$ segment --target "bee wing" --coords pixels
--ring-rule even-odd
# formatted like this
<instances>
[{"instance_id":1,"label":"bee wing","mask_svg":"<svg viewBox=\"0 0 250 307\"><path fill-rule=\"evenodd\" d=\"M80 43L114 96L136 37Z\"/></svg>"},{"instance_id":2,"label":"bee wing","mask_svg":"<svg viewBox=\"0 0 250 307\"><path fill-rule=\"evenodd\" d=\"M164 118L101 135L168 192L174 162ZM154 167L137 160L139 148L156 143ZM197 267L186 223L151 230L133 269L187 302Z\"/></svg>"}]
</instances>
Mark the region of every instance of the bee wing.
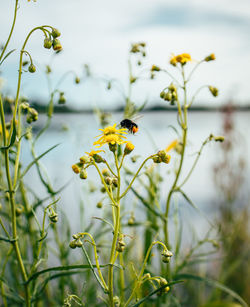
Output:
<instances>
[{"instance_id":1,"label":"bee wing","mask_svg":"<svg viewBox=\"0 0 250 307\"><path fill-rule=\"evenodd\" d=\"M138 114L134 116L131 118L131 120L136 122L140 120L144 115L140 114Z\"/></svg>"}]
</instances>

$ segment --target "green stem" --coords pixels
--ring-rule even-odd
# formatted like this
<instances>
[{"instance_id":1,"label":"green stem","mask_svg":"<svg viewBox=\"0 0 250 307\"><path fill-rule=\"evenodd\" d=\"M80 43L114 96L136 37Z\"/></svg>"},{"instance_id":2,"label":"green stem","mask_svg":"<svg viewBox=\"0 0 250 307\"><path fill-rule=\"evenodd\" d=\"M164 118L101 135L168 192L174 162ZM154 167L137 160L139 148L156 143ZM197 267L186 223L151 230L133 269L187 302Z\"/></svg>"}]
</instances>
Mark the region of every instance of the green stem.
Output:
<instances>
[{"instance_id":1,"label":"green stem","mask_svg":"<svg viewBox=\"0 0 250 307\"><path fill-rule=\"evenodd\" d=\"M9 34L9 35L4 47L0 56L0 63L2 59L6 50L12 35L14 28L16 20L17 12L18 4L18 0L16 0L14 13L14 17L10 33Z\"/></svg>"},{"instance_id":2,"label":"green stem","mask_svg":"<svg viewBox=\"0 0 250 307\"><path fill-rule=\"evenodd\" d=\"M143 167L148 160L153 158L156 155L150 155L149 157L144 160L139 168L135 174L133 178L127 188L121 195L119 198L120 199L122 199L127 193L131 187L136 178Z\"/></svg>"}]
</instances>

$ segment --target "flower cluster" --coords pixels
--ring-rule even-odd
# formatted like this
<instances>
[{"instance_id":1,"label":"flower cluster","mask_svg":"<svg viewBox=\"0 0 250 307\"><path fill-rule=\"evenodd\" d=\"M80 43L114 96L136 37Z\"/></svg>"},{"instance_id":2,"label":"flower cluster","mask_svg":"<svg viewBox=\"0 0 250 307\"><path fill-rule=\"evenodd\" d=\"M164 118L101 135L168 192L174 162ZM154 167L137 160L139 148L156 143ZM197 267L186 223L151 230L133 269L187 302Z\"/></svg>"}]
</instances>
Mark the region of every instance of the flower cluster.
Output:
<instances>
[{"instance_id":1,"label":"flower cluster","mask_svg":"<svg viewBox=\"0 0 250 307\"><path fill-rule=\"evenodd\" d=\"M188 62L192 61L190 54L186 53L182 53L184 54L176 55L177 56L174 55L171 57L170 62L171 65L176 66L178 62L179 63L182 65L184 65Z\"/></svg>"}]
</instances>

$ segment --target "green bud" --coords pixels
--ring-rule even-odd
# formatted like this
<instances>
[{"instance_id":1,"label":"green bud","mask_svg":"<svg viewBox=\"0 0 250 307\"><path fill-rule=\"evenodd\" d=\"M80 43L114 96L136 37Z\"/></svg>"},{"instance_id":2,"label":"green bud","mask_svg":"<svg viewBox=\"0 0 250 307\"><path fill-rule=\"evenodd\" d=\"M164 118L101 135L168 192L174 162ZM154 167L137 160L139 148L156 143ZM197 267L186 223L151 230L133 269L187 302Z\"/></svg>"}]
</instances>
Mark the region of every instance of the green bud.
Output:
<instances>
[{"instance_id":1,"label":"green bud","mask_svg":"<svg viewBox=\"0 0 250 307\"><path fill-rule=\"evenodd\" d=\"M215 136L214 139L216 142L223 142L225 138L223 137L225 136Z\"/></svg>"},{"instance_id":2,"label":"green bud","mask_svg":"<svg viewBox=\"0 0 250 307\"><path fill-rule=\"evenodd\" d=\"M130 79L130 84L135 83L137 79L136 77L131 76Z\"/></svg>"},{"instance_id":3,"label":"green bud","mask_svg":"<svg viewBox=\"0 0 250 307\"><path fill-rule=\"evenodd\" d=\"M168 88L170 90L168 91L174 92L178 91L177 90L174 84L172 83L171 83Z\"/></svg>"},{"instance_id":4,"label":"green bud","mask_svg":"<svg viewBox=\"0 0 250 307\"><path fill-rule=\"evenodd\" d=\"M77 248L78 246L79 248L82 247L83 244L80 240L79 238L75 243Z\"/></svg>"},{"instance_id":5,"label":"green bud","mask_svg":"<svg viewBox=\"0 0 250 307\"><path fill-rule=\"evenodd\" d=\"M59 40L55 38L52 43L53 49L53 50L57 51L61 51L62 50L62 46Z\"/></svg>"},{"instance_id":6,"label":"green bud","mask_svg":"<svg viewBox=\"0 0 250 307\"><path fill-rule=\"evenodd\" d=\"M217 88L212 86L210 86L208 87L211 93L214 97L217 97L219 92Z\"/></svg>"},{"instance_id":7,"label":"green bud","mask_svg":"<svg viewBox=\"0 0 250 307\"><path fill-rule=\"evenodd\" d=\"M16 206L16 210L15 208L16 214L17 217L21 215L24 211L24 207L20 204L19 204L17 205Z\"/></svg>"},{"instance_id":8,"label":"green bud","mask_svg":"<svg viewBox=\"0 0 250 307\"><path fill-rule=\"evenodd\" d=\"M51 34L53 37L54 38L56 38L60 36L61 34L59 30L55 28L53 28Z\"/></svg>"},{"instance_id":9,"label":"green bud","mask_svg":"<svg viewBox=\"0 0 250 307\"><path fill-rule=\"evenodd\" d=\"M162 161L160 157L158 156L154 156L152 159L154 163L161 163Z\"/></svg>"},{"instance_id":10,"label":"green bud","mask_svg":"<svg viewBox=\"0 0 250 307\"><path fill-rule=\"evenodd\" d=\"M46 65L46 74L52 73L51 72L51 67L48 65Z\"/></svg>"},{"instance_id":11,"label":"green bud","mask_svg":"<svg viewBox=\"0 0 250 307\"><path fill-rule=\"evenodd\" d=\"M166 92L162 91L160 93L160 98L164 99L165 95L165 93Z\"/></svg>"},{"instance_id":12,"label":"green bud","mask_svg":"<svg viewBox=\"0 0 250 307\"><path fill-rule=\"evenodd\" d=\"M173 256L172 252L168 250L164 250L161 254L162 258L162 261L165 263L169 263L172 256Z\"/></svg>"},{"instance_id":13,"label":"green bud","mask_svg":"<svg viewBox=\"0 0 250 307\"><path fill-rule=\"evenodd\" d=\"M77 247L75 239L74 241L72 241L69 243L69 247L73 249L75 249Z\"/></svg>"},{"instance_id":14,"label":"green bud","mask_svg":"<svg viewBox=\"0 0 250 307\"><path fill-rule=\"evenodd\" d=\"M32 64L30 64L28 68L28 71L31 73L35 73L36 71L36 67Z\"/></svg>"},{"instance_id":15,"label":"green bud","mask_svg":"<svg viewBox=\"0 0 250 307\"><path fill-rule=\"evenodd\" d=\"M102 171L102 175L105 176L103 177L110 176L110 173L108 169L106 168L105 167Z\"/></svg>"},{"instance_id":16,"label":"green bud","mask_svg":"<svg viewBox=\"0 0 250 307\"><path fill-rule=\"evenodd\" d=\"M112 177L112 184L116 187L118 187L118 180L115 176L113 179Z\"/></svg>"},{"instance_id":17,"label":"green bud","mask_svg":"<svg viewBox=\"0 0 250 307\"><path fill-rule=\"evenodd\" d=\"M125 241L124 243L123 239L119 239L117 242L116 249L118 252L123 252L125 248Z\"/></svg>"},{"instance_id":18,"label":"green bud","mask_svg":"<svg viewBox=\"0 0 250 307\"><path fill-rule=\"evenodd\" d=\"M104 180L107 185L111 185L112 183L112 178L108 176L104 177Z\"/></svg>"},{"instance_id":19,"label":"green bud","mask_svg":"<svg viewBox=\"0 0 250 307\"><path fill-rule=\"evenodd\" d=\"M171 101L173 96L172 97L172 93L171 92L167 92L166 94L165 92L164 99L166 101Z\"/></svg>"},{"instance_id":20,"label":"green bud","mask_svg":"<svg viewBox=\"0 0 250 307\"><path fill-rule=\"evenodd\" d=\"M97 203L96 207L98 208L102 208L103 207L103 203L101 201Z\"/></svg>"},{"instance_id":21,"label":"green bud","mask_svg":"<svg viewBox=\"0 0 250 307\"><path fill-rule=\"evenodd\" d=\"M52 40L51 39L46 37L44 40L44 48L49 49L52 47Z\"/></svg>"},{"instance_id":22,"label":"green bud","mask_svg":"<svg viewBox=\"0 0 250 307\"><path fill-rule=\"evenodd\" d=\"M63 92L61 92L59 97L58 104L65 104L66 103L66 99Z\"/></svg>"},{"instance_id":23,"label":"green bud","mask_svg":"<svg viewBox=\"0 0 250 307\"><path fill-rule=\"evenodd\" d=\"M106 161L99 155L98 154L94 154L93 156L93 160L94 159L96 163L101 163Z\"/></svg>"},{"instance_id":24,"label":"green bud","mask_svg":"<svg viewBox=\"0 0 250 307\"><path fill-rule=\"evenodd\" d=\"M58 214L54 212L52 212L54 213L50 215L49 218L52 223L56 223L58 220Z\"/></svg>"},{"instance_id":25,"label":"green bud","mask_svg":"<svg viewBox=\"0 0 250 307\"><path fill-rule=\"evenodd\" d=\"M119 307L120 305L120 300L118 296L114 296L113 298L113 302L115 306L115 307Z\"/></svg>"},{"instance_id":26,"label":"green bud","mask_svg":"<svg viewBox=\"0 0 250 307\"><path fill-rule=\"evenodd\" d=\"M80 83L80 78L78 77L75 78L75 83L78 84Z\"/></svg>"},{"instance_id":27,"label":"green bud","mask_svg":"<svg viewBox=\"0 0 250 307\"><path fill-rule=\"evenodd\" d=\"M89 156L85 155L81 157L80 158L80 162L84 164L86 164L90 162L90 160Z\"/></svg>"},{"instance_id":28,"label":"green bud","mask_svg":"<svg viewBox=\"0 0 250 307\"><path fill-rule=\"evenodd\" d=\"M80 178L84 180L87 179L87 175L88 177L87 172L85 169L84 170L83 168L80 172Z\"/></svg>"}]
</instances>

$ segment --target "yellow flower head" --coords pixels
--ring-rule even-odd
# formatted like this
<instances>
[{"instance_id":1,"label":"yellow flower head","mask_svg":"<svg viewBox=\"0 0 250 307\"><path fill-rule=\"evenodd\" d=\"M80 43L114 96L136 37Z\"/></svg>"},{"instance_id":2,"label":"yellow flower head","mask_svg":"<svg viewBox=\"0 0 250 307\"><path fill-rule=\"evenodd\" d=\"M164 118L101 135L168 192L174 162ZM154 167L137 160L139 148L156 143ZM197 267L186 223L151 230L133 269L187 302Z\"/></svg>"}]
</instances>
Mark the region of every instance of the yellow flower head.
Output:
<instances>
[{"instance_id":1,"label":"yellow flower head","mask_svg":"<svg viewBox=\"0 0 250 307\"><path fill-rule=\"evenodd\" d=\"M112 125L114 126L109 126L103 129L98 129L102 131L102 134L97 136L97 137L101 137L93 144L97 147L100 147L104 145L105 144L110 144L112 145L117 144L119 145L125 143L127 142L123 139L126 139L126 137L122 135L127 133L125 128L120 129L116 129L116 124Z\"/></svg>"},{"instance_id":2,"label":"yellow flower head","mask_svg":"<svg viewBox=\"0 0 250 307\"><path fill-rule=\"evenodd\" d=\"M118 124L114 124L113 126L109 126L104 128L105 129L100 129L98 130L102 131L103 135L116 134L127 134L126 130L127 131L125 128L120 129L116 129L116 125Z\"/></svg>"},{"instance_id":3,"label":"yellow flower head","mask_svg":"<svg viewBox=\"0 0 250 307\"><path fill-rule=\"evenodd\" d=\"M180 63L182 65L186 64L187 62L192 61L190 54L186 53L182 53L184 54L176 55L177 56L174 55L171 57L170 62L171 65L176 66L177 63Z\"/></svg>"},{"instance_id":4,"label":"yellow flower head","mask_svg":"<svg viewBox=\"0 0 250 307\"><path fill-rule=\"evenodd\" d=\"M113 145L117 144L120 145L127 142L122 138L126 138L126 137L116 134L108 134L110 135L105 135L103 136L97 141L93 143L96 147L100 147L106 144L110 144Z\"/></svg>"}]
</instances>

